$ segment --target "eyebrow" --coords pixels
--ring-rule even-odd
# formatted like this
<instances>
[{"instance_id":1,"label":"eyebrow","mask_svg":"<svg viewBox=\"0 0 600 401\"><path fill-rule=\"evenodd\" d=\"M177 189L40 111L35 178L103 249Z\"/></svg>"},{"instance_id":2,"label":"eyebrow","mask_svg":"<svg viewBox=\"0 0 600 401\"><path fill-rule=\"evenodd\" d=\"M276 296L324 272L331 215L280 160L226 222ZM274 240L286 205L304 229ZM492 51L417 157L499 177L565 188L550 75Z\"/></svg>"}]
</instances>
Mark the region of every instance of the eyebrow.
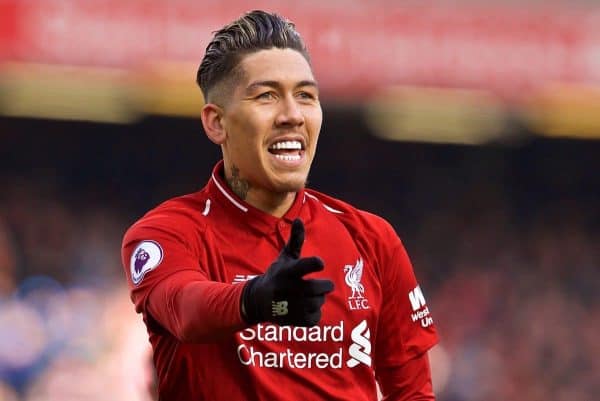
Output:
<instances>
[{"instance_id":1,"label":"eyebrow","mask_svg":"<svg viewBox=\"0 0 600 401\"><path fill-rule=\"evenodd\" d=\"M252 83L246 87L246 92L250 92L256 89L256 88L265 86L277 89L281 89L283 86L280 82L271 80L264 80L260 81L256 81ZM295 88L307 86L311 86L318 89L318 85L316 81L312 80L303 80L296 83Z\"/></svg>"}]
</instances>

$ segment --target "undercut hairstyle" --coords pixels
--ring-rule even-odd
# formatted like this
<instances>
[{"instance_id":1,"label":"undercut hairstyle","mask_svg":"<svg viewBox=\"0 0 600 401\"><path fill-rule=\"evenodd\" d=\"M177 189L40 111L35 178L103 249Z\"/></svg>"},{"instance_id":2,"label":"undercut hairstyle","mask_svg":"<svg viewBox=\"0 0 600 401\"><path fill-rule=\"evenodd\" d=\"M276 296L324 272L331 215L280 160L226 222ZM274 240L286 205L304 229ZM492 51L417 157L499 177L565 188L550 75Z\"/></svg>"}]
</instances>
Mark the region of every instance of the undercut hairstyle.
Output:
<instances>
[{"instance_id":1,"label":"undercut hairstyle","mask_svg":"<svg viewBox=\"0 0 600 401\"><path fill-rule=\"evenodd\" d=\"M254 10L243 15L239 18L215 32L212 40L208 45L203 59L198 69L196 81L200 88L206 102L217 103L223 102L238 81L241 76L241 71L237 68L245 55L259 51L274 48L295 50L302 54L310 65L310 59L304 43L292 22L276 14L258 10Z\"/></svg>"}]
</instances>

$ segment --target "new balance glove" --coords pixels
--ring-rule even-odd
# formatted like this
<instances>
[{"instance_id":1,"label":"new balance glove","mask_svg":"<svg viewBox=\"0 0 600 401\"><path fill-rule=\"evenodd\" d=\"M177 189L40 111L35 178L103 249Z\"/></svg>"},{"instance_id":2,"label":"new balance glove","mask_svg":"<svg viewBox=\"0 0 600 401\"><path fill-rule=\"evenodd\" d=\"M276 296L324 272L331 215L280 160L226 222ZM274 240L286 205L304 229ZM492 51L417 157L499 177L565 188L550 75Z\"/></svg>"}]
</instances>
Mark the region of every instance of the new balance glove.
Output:
<instances>
[{"instance_id":1,"label":"new balance glove","mask_svg":"<svg viewBox=\"0 0 600 401\"><path fill-rule=\"evenodd\" d=\"M305 279L305 275L323 270L324 266L323 261L317 257L299 258L304 239L304 226L300 218L293 221L289 240L279 256L272 264L265 273L247 282L243 291L241 302L242 314L248 324L255 324L261 322L270 322L280 325L313 326L321 320L321 308L325 301L325 295L333 290L333 281L322 279Z\"/></svg>"}]
</instances>

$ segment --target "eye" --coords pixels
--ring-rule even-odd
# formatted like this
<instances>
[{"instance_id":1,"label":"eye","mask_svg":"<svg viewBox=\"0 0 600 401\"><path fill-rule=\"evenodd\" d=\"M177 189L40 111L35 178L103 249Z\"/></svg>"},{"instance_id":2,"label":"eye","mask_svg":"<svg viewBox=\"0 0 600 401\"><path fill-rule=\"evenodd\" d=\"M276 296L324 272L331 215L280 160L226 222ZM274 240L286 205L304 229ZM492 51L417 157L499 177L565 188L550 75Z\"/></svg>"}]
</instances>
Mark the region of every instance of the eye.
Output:
<instances>
[{"instance_id":1,"label":"eye","mask_svg":"<svg viewBox=\"0 0 600 401\"><path fill-rule=\"evenodd\" d=\"M304 91L300 91L297 96L303 99L315 99L315 95L309 92Z\"/></svg>"},{"instance_id":2,"label":"eye","mask_svg":"<svg viewBox=\"0 0 600 401\"><path fill-rule=\"evenodd\" d=\"M267 91L269 92L264 92L260 94L256 97L256 99L267 100L271 100L275 99L275 94L271 91Z\"/></svg>"}]
</instances>

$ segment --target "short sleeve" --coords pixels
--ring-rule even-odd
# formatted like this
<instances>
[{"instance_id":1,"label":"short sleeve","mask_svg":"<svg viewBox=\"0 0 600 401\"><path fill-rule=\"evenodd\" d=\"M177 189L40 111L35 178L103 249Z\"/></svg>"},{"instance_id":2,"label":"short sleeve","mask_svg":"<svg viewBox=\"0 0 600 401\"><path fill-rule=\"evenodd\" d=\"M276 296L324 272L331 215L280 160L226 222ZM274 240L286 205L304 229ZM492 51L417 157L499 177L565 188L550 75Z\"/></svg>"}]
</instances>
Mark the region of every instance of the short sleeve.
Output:
<instances>
[{"instance_id":1,"label":"short sleeve","mask_svg":"<svg viewBox=\"0 0 600 401\"><path fill-rule=\"evenodd\" d=\"M422 354L438 342L436 330L422 290L417 281L411 262L403 245L394 233L394 245L388 257L383 260L382 266L382 285L383 297L379 320L376 347L376 367L387 368L401 365L409 360Z\"/></svg>"},{"instance_id":2,"label":"short sleeve","mask_svg":"<svg viewBox=\"0 0 600 401\"><path fill-rule=\"evenodd\" d=\"M130 228L125 235L122 246L122 261L133 301L138 313L146 312L145 307L148 296L154 287L159 283L175 273L180 273L185 271L187 279L206 280L206 275L201 271L199 263L200 257L197 250L194 250L188 235L181 229L177 230L158 224L153 225L138 223Z\"/></svg>"}]
</instances>

